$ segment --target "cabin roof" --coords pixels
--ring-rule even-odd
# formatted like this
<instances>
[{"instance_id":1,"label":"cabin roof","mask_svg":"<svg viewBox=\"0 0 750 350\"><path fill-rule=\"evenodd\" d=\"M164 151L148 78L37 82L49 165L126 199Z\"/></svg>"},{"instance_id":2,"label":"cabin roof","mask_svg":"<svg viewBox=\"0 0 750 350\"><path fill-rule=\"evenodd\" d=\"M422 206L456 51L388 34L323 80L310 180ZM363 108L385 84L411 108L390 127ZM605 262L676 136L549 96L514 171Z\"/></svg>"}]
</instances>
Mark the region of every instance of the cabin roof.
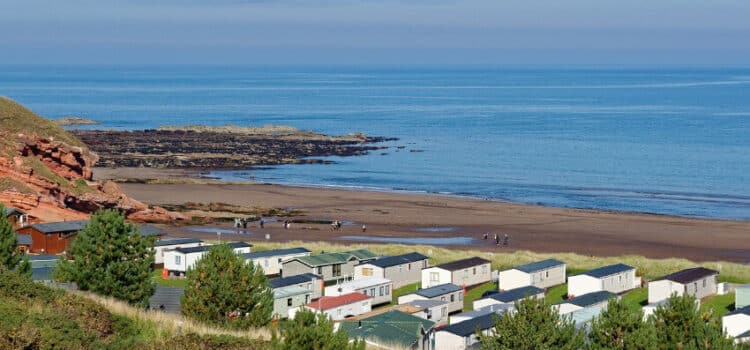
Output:
<instances>
[{"instance_id":1,"label":"cabin roof","mask_svg":"<svg viewBox=\"0 0 750 350\"><path fill-rule=\"evenodd\" d=\"M274 289L297 284L308 282L321 279L321 277L317 275L310 273L306 273L304 274L296 275L282 278L278 278L269 280L269 286Z\"/></svg>"},{"instance_id":2,"label":"cabin roof","mask_svg":"<svg viewBox=\"0 0 750 350\"><path fill-rule=\"evenodd\" d=\"M368 264L379 267L383 268L405 264L424 260L429 258L426 256L416 252L401 255L384 257L378 259L374 261L369 262Z\"/></svg>"},{"instance_id":3,"label":"cabin roof","mask_svg":"<svg viewBox=\"0 0 750 350\"><path fill-rule=\"evenodd\" d=\"M184 254L188 254L195 253L205 252L211 249L215 245L204 245L204 246L181 248L174 249L174 251ZM251 247L252 245L245 242L232 242L227 245L232 249Z\"/></svg>"},{"instance_id":4,"label":"cabin roof","mask_svg":"<svg viewBox=\"0 0 750 350\"><path fill-rule=\"evenodd\" d=\"M554 259L545 260L534 262L528 264L517 266L513 269L528 273L531 273L547 269L558 266L565 265L565 263L561 261Z\"/></svg>"},{"instance_id":5,"label":"cabin roof","mask_svg":"<svg viewBox=\"0 0 750 350\"><path fill-rule=\"evenodd\" d=\"M473 257L469 258L446 263L434 266L433 267L439 268L450 271L455 271L484 264L490 263L489 260L478 257Z\"/></svg>"},{"instance_id":6,"label":"cabin roof","mask_svg":"<svg viewBox=\"0 0 750 350\"><path fill-rule=\"evenodd\" d=\"M447 326L441 330L463 337L466 337L476 333L478 330L482 331L493 327L494 325L495 318L499 318L503 316L494 313L490 313Z\"/></svg>"},{"instance_id":7,"label":"cabin roof","mask_svg":"<svg viewBox=\"0 0 750 350\"><path fill-rule=\"evenodd\" d=\"M427 298L432 298L454 292L463 290L461 287L450 283L440 285L431 287L419 290L413 293Z\"/></svg>"},{"instance_id":8,"label":"cabin roof","mask_svg":"<svg viewBox=\"0 0 750 350\"><path fill-rule=\"evenodd\" d=\"M630 270L636 269L634 267L620 263L616 264L605 266L593 269L582 273L582 275L586 275L597 278L601 278Z\"/></svg>"},{"instance_id":9,"label":"cabin roof","mask_svg":"<svg viewBox=\"0 0 750 350\"><path fill-rule=\"evenodd\" d=\"M263 258L267 257L288 255L306 253L310 253L310 250L303 247L295 247L297 248L279 249L262 251L243 254L243 257L247 260Z\"/></svg>"},{"instance_id":10,"label":"cabin roof","mask_svg":"<svg viewBox=\"0 0 750 350\"><path fill-rule=\"evenodd\" d=\"M662 277L657 280L666 280L673 281L678 283L685 284L693 282L713 275L717 275L718 271L713 270L702 267L691 268L682 270Z\"/></svg>"},{"instance_id":11,"label":"cabin roof","mask_svg":"<svg viewBox=\"0 0 750 350\"><path fill-rule=\"evenodd\" d=\"M395 310L390 311L355 321L342 321L341 326L347 333L350 337L368 339L385 344L394 344L399 345L404 348L410 348L419 341L424 331L433 327L435 323L410 314Z\"/></svg>"},{"instance_id":12,"label":"cabin roof","mask_svg":"<svg viewBox=\"0 0 750 350\"><path fill-rule=\"evenodd\" d=\"M504 291L488 296L490 298L504 303L508 303L520 300L526 297L536 295L544 292L544 290L540 288L533 286L525 286L517 288Z\"/></svg>"}]
</instances>

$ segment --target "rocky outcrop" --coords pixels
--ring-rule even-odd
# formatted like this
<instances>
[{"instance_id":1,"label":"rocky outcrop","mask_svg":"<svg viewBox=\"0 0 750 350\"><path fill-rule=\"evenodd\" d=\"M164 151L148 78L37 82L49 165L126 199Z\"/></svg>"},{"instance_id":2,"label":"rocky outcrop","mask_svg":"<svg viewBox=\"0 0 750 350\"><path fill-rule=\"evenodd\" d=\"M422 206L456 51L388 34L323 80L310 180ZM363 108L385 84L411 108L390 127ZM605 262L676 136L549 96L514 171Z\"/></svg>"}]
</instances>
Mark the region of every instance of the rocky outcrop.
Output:
<instances>
[{"instance_id":1,"label":"rocky outcrop","mask_svg":"<svg viewBox=\"0 0 750 350\"><path fill-rule=\"evenodd\" d=\"M102 157L100 166L111 167L185 168L196 169L247 169L253 167L286 164L330 163L331 161L320 157L339 156L361 156L373 151L388 148L374 144L397 139L381 137L368 137L361 133L333 136L279 126L269 126L261 128L252 128L231 126L215 127L203 127L194 126L181 128L166 127L155 130L118 131L114 130L77 130L72 133L82 140Z\"/></svg>"},{"instance_id":2,"label":"rocky outcrop","mask_svg":"<svg viewBox=\"0 0 750 350\"><path fill-rule=\"evenodd\" d=\"M162 222L185 219L178 214L172 213L160 208L150 208L146 205L129 197L121 191L118 185L110 181L101 182L93 180L92 166L98 161L98 156L90 151L77 140L55 125L10 100L0 98L0 186L0 203L27 211L30 215L44 221L72 220L85 218L94 211L105 208L117 208L123 210L131 219L153 222ZM19 130L18 124L28 126L23 130ZM33 124L39 127L28 127Z\"/></svg>"}]
</instances>

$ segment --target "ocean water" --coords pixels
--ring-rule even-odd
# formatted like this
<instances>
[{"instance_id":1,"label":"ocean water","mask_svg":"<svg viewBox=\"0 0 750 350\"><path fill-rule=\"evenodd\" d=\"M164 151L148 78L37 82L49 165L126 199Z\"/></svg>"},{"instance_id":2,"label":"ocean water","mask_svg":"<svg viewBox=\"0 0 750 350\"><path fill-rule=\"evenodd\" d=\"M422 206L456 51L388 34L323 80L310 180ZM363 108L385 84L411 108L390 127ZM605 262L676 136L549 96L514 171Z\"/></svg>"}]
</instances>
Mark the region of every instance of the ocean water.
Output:
<instances>
[{"instance_id":1,"label":"ocean water","mask_svg":"<svg viewBox=\"0 0 750 350\"><path fill-rule=\"evenodd\" d=\"M401 138L388 144L393 148L361 157L332 158L336 165L290 165L261 170L212 172L223 179L247 179L276 183L454 194L553 206L600 209L728 219L750 219L750 67L372 67L130 66L94 67L0 66L0 95L11 97L47 117L74 115L100 120L103 128L139 129L168 124L250 125L281 124L333 134L361 131L368 134Z\"/></svg>"}]
</instances>

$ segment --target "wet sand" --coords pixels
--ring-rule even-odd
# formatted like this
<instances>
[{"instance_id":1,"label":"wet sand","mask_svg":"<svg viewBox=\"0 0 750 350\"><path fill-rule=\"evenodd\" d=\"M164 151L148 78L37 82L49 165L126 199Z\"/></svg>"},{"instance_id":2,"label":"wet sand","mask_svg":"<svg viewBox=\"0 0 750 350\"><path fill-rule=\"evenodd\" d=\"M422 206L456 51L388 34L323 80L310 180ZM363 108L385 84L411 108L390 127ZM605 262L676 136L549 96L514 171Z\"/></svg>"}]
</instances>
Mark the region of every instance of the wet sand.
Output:
<instances>
[{"instance_id":1,"label":"wet sand","mask_svg":"<svg viewBox=\"0 0 750 350\"><path fill-rule=\"evenodd\" d=\"M653 258L679 257L699 261L719 260L750 263L750 222L707 220L655 215L622 213L556 208L446 196L377 192L255 184L200 185L196 184L121 184L122 190L135 198L150 204L181 204L187 202L219 202L247 206L302 209L307 219L352 221L353 225L345 225L341 230L332 231L328 225L293 224L289 230L284 230L280 222L270 222L262 230L253 222L247 229L257 233L242 238L249 240L260 240L268 233L273 241L301 240L306 241L363 242L353 238L343 239L338 237L363 235L380 240L407 238L470 238L460 244L445 243L451 247L501 251L520 249L542 252L571 252L595 256L640 255ZM183 227L168 227L169 235L217 238L215 233L195 232ZM490 232L490 240L495 233L510 235L510 247L498 247L481 237L484 232ZM207 225L208 232L213 232L215 228L232 229L229 223ZM367 233L362 233L361 224L367 224Z\"/></svg>"}]
</instances>

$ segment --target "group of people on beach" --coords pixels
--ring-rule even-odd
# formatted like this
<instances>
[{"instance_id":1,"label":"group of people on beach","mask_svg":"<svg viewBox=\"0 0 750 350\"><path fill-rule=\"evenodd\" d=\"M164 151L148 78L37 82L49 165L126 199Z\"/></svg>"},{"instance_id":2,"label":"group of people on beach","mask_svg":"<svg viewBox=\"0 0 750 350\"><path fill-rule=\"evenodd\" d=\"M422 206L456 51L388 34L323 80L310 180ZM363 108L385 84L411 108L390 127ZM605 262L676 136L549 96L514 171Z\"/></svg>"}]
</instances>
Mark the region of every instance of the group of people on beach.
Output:
<instances>
[{"instance_id":1,"label":"group of people on beach","mask_svg":"<svg viewBox=\"0 0 750 350\"><path fill-rule=\"evenodd\" d=\"M509 246L509 234L505 233L502 239L502 245L505 246ZM500 236L498 234L494 234L494 243L496 246L500 246L501 242L500 240ZM483 234L483 238L484 240L488 240L489 236L489 232L487 232Z\"/></svg>"}]
</instances>

